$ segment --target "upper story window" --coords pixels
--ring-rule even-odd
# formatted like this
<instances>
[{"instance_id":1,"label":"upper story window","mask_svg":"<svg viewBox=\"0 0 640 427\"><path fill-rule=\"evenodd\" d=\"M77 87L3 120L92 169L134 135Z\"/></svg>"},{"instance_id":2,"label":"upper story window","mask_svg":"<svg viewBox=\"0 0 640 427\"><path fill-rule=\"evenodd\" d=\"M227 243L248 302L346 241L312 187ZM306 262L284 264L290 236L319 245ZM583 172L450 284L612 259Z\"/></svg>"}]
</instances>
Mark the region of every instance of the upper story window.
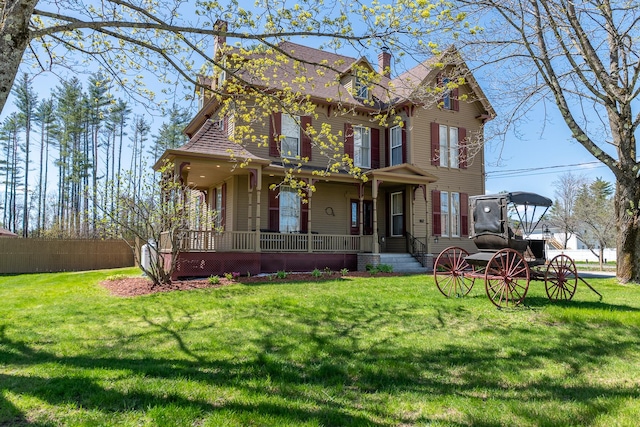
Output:
<instances>
[{"instance_id":1,"label":"upper story window","mask_svg":"<svg viewBox=\"0 0 640 427\"><path fill-rule=\"evenodd\" d=\"M389 133L390 141L390 166L398 165L403 162L402 149L402 129L399 125L391 128Z\"/></svg>"},{"instance_id":2,"label":"upper story window","mask_svg":"<svg viewBox=\"0 0 640 427\"><path fill-rule=\"evenodd\" d=\"M444 125L440 125L439 128L439 165L445 167L458 168L460 155L458 127L451 127Z\"/></svg>"},{"instance_id":3,"label":"upper story window","mask_svg":"<svg viewBox=\"0 0 640 427\"><path fill-rule=\"evenodd\" d=\"M356 90L355 93L355 97L361 99L369 99L369 88L366 84L366 83L363 79L356 77L355 82L355 86Z\"/></svg>"},{"instance_id":4,"label":"upper story window","mask_svg":"<svg viewBox=\"0 0 640 427\"><path fill-rule=\"evenodd\" d=\"M442 104L442 108L446 110L450 110L454 109L452 108L453 102L452 104L451 93L452 95L451 89L448 88L448 84L450 83L450 79L445 77L442 81L443 92L441 100Z\"/></svg>"},{"instance_id":5,"label":"upper story window","mask_svg":"<svg viewBox=\"0 0 640 427\"><path fill-rule=\"evenodd\" d=\"M371 133L368 127L354 126L353 129L354 151L354 165L358 167L371 168Z\"/></svg>"},{"instance_id":6,"label":"upper story window","mask_svg":"<svg viewBox=\"0 0 640 427\"><path fill-rule=\"evenodd\" d=\"M300 118L297 116L292 116L282 113L282 128L281 155L288 158L297 158L300 154L300 129L299 124Z\"/></svg>"}]
</instances>

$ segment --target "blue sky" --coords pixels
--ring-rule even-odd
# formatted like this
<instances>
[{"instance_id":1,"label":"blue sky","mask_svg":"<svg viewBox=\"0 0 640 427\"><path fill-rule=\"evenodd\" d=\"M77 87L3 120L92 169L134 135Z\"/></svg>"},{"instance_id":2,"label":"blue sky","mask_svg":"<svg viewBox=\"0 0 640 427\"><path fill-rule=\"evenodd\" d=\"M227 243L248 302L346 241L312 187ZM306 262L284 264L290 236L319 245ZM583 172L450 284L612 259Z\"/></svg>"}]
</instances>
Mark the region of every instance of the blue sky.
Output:
<instances>
[{"instance_id":1,"label":"blue sky","mask_svg":"<svg viewBox=\"0 0 640 427\"><path fill-rule=\"evenodd\" d=\"M613 175L578 143L573 140L567 127L554 106L544 109L540 106L532 110L527 123L519 126L516 132L512 132L504 141L492 141L488 143L485 152L485 168L487 172L486 189L488 193L503 191L531 191L553 198L554 192L553 182L562 174L570 171L576 174L585 176L590 179L600 177L614 183ZM40 98L49 96L52 87L58 84L57 78L50 74L44 74L37 78L34 87L38 88ZM490 100L494 95L488 90L490 85L483 74L487 75L490 80L490 70L484 70L474 75ZM13 109L13 99L10 97L1 118L4 119ZM157 117L153 121L152 135L163 120ZM377 64L377 52L370 52L369 59L372 64ZM134 107L134 114L143 114L148 117L147 112L142 108ZM299 42L313 46L314 42L311 38ZM507 112L498 110L499 116ZM516 136L516 133L527 137ZM85 76L79 76L83 81ZM353 54L347 51L342 53Z\"/></svg>"}]
</instances>

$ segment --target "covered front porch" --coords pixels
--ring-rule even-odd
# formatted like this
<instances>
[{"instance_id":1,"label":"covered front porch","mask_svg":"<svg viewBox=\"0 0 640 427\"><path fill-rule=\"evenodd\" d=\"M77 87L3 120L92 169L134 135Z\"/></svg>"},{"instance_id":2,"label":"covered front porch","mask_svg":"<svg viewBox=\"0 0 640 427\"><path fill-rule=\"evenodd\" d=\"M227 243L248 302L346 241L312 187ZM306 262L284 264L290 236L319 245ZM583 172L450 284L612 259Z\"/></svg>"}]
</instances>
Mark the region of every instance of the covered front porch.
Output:
<instances>
[{"instance_id":1,"label":"covered front porch","mask_svg":"<svg viewBox=\"0 0 640 427\"><path fill-rule=\"evenodd\" d=\"M406 164L369 171L363 180L341 173L319 178L312 169L304 169L297 175L316 191L308 191L302 199L282 185L285 170L282 165L255 160L245 167L212 156L198 157L174 157L175 175L200 194L201 207L214 221L196 224L177 231L178 276L201 276L234 271L243 274L254 274L264 272L323 269L363 269L366 264L376 264L376 255L385 252L412 253L425 267L428 263L427 230L427 186L437 178L413 166ZM161 236L160 248L168 257L172 253L171 238L167 232Z\"/></svg>"}]
</instances>

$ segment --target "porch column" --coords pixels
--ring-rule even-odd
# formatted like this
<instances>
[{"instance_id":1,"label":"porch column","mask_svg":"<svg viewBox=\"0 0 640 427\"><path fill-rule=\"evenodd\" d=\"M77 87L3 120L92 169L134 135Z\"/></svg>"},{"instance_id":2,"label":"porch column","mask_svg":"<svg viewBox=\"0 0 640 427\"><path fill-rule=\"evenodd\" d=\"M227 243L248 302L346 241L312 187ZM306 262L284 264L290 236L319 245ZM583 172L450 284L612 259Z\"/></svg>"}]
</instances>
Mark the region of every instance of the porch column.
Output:
<instances>
[{"instance_id":1,"label":"porch column","mask_svg":"<svg viewBox=\"0 0 640 427\"><path fill-rule=\"evenodd\" d=\"M363 236L364 226L364 184L360 182L359 187L359 219L358 217L359 225L359 236L361 237Z\"/></svg>"},{"instance_id":2,"label":"porch column","mask_svg":"<svg viewBox=\"0 0 640 427\"><path fill-rule=\"evenodd\" d=\"M252 228L253 218L253 210L252 212L253 204L253 191L252 180L252 176L250 173L249 177L248 188L248 205L247 214L248 216L247 231L251 231L253 227Z\"/></svg>"},{"instance_id":3,"label":"porch column","mask_svg":"<svg viewBox=\"0 0 640 427\"><path fill-rule=\"evenodd\" d=\"M312 211L312 192L309 188L307 191L307 201L308 205L307 212L307 247L309 253L313 252L313 245L311 227L312 219L311 221ZM313 181L309 180L310 184Z\"/></svg>"},{"instance_id":4,"label":"porch column","mask_svg":"<svg viewBox=\"0 0 640 427\"><path fill-rule=\"evenodd\" d=\"M256 194L256 199L255 230L255 252L261 252L260 242L261 240L261 213L261 199L262 177L262 168L255 169L255 178L251 177L255 182Z\"/></svg>"},{"instance_id":5,"label":"porch column","mask_svg":"<svg viewBox=\"0 0 640 427\"><path fill-rule=\"evenodd\" d=\"M379 239L378 230L377 209L378 187L379 183L377 179L373 177L372 182L372 190L373 212L373 246L372 253L377 254L380 252L380 248L378 240Z\"/></svg>"}]
</instances>

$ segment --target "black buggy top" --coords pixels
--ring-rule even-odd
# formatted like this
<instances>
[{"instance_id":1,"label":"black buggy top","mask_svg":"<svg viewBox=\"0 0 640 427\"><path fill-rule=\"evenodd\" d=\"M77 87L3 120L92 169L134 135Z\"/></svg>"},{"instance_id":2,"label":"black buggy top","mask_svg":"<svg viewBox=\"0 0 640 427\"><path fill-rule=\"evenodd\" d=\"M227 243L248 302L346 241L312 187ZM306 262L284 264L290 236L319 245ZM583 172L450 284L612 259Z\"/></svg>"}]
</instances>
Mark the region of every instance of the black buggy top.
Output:
<instances>
[{"instance_id":1,"label":"black buggy top","mask_svg":"<svg viewBox=\"0 0 640 427\"><path fill-rule=\"evenodd\" d=\"M471 233L470 237L481 252L491 252L506 248L514 249L526 255L530 259L544 259L544 243L538 245L536 240L528 239L532 233L553 203L551 199L534 193L524 192L512 192L488 195L473 196L469 198L472 215Z\"/></svg>"}]
</instances>

